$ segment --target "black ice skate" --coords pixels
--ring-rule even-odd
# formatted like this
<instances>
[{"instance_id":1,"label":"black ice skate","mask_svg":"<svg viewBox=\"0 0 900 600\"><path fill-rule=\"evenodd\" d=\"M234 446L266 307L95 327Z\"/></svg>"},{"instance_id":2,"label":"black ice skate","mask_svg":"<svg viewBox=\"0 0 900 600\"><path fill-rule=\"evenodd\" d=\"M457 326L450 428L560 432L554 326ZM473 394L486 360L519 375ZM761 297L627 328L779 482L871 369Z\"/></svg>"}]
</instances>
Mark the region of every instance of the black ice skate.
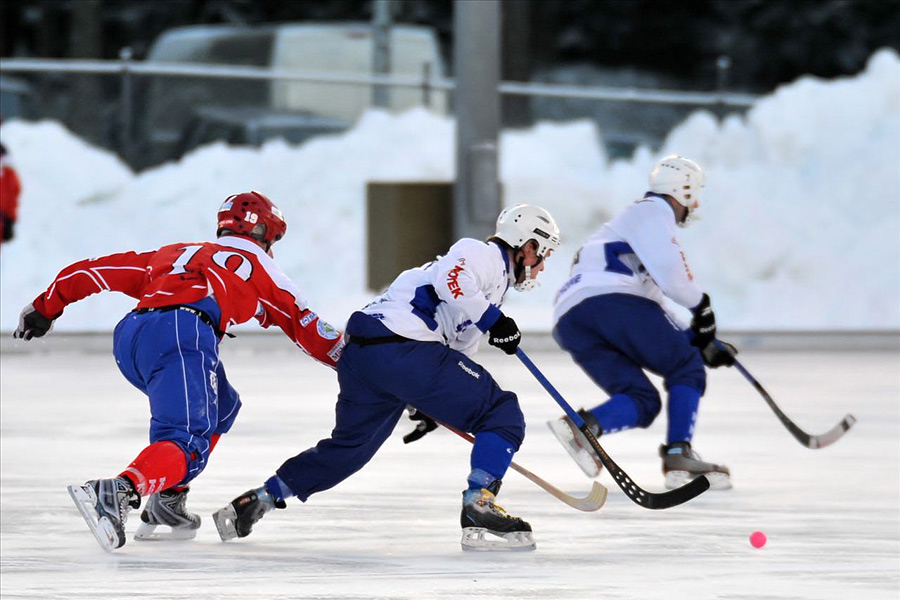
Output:
<instances>
[{"instance_id":1,"label":"black ice skate","mask_svg":"<svg viewBox=\"0 0 900 600\"><path fill-rule=\"evenodd\" d=\"M727 466L704 462L692 448L690 442L677 442L672 444L660 446L659 452L663 460L663 471L665 475L665 485L667 489L674 489L682 486L700 475L706 475L710 483L710 489L717 490L731 489L732 485L730 479L730 472Z\"/></svg>"},{"instance_id":2,"label":"black ice skate","mask_svg":"<svg viewBox=\"0 0 900 600\"><path fill-rule=\"evenodd\" d=\"M169 489L150 496L145 507L140 516L142 522L135 534L134 539L142 541L171 540L188 540L194 538L201 524L201 519L199 515L188 512L185 506L187 495L190 488L185 488L180 490ZM156 530L160 526L164 526L164 529Z\"/></svg>"},{"instance_id":3,"label":"black ice skate","mask_svg":"<svg viewBox=\"0 0 900 600\"><path fill-rule=\"evenodd\" d=\"M247 537L251 532L253 525L261 519L265 513L276 508L282 509L286 508L285 500L274 497L265 485L257 489L248 491L233 500L230 504L214 513L213 518L222 541L226 541L230 539Z\"/></svg>"},{"instance_id":4,"label":"black ice skate","mask_svg":"<svg viewBox=\"0 0 900 600\"><path fill-rule=\"evenodd\" d=\"M558 440L586 475L592 479L597 477L602 469L602 464L600 460L592 450L586 437L568 416L564 416L559 419L547 421L547 425ZM596 418L590 413L582 409L577 412L587 424L596 437L600 434Z\"/></svg>"},{"instance_id":5,"label":"black ice skate","mask_svg":"<svg viewBox=\"0 0 900 600\"><path fill-rule=\"evenodd\" d=\"M101 547L109 552L123 546L126 540L124 526L130 508L138 509L142 501L130 481L120 476L114 479L92 480L82 485L73 485L66 487L76 506Z\"/></svg>"},{"instance_id":6,"label":"black ice skate","mask_svg":"<svg viewBox=\"0 0 900 600\"><path fill-rule=\"evenodd\" d=\"M495 494L499 491L500 481L495 481L489 489L467 490L463 492L463 506L461 514L462 537L461 542L463 551L526 551L535 549L536 545L533 539L531 526L520 518L509 516L503 508L495 504ZM503 541L487 538L486 533L498 537Z\"/></svg>"}]
</instances>

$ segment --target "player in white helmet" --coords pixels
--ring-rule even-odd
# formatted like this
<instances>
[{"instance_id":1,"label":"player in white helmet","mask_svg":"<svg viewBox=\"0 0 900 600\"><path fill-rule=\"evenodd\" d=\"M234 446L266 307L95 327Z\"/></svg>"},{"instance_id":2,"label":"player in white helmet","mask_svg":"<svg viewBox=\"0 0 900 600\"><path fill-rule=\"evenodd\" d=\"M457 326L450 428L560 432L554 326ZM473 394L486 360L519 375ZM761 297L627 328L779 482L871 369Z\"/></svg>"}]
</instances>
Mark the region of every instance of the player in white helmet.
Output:
<instances>
[{"instance_id":1,"label":"player in white helmet","mask_svg":"<svg viewBox=\"0 0 900 600\"><path fill-rule=\"evenodd\" d=\"M659 161L649 175L649 192L595 232L576 255L569 280L560 289L554 301L554 336L557 342L610 397L603 404L578 412L597 436L638 427L648 427L662 410L661 396L644 371L662 376L667 394L668 427L665 444L660 447L667 487L674 488L701 474L707 474L714 489L731 488L729 468L702 461L691 446L700 398L706 388L706 367L732 366L736 352L732 345L716 346L716 320L708 296L697 284L676 235L678 226L687 226L696 216L705 179L702 169L692 160L672 154ZM547 424L588 476L597 477L602 465L588 449L587 440L566 416ZM689 327L664 309L664 296L690 310L693 316Z\"/></svg>"},{"instance_id":2,"label":"player in white helmet","mask_svg":"<svg viewBox=\"0 0 900 600\"><path fill-rule=\"evenodd\" d=\"M508 288L528 289L543 269L547 258L559 244L559 228L546 210L520 204L502 212L498 220L497 233L486 242L465 238L455 243L446 254L425 265L402 272L382 295L350 317L346 329L347 344L337 367L340 391L336 408L336 423L330 437L287 461L259 488L244 493L214 515L222 540L250 535L253 524L272 508L284 508L284 499L293 495L305 502L310 495L333 487L363 467L383 444L409 405L457 429L475 434L461 516L463 550L529 550L535 547L529 523L509 515L494 502L503 476L524 439L525 424L515 393L501 389L486 370L472 359L481 338L488 333L488 342L508 354L514 354L522 336L514 320L500 311Z\"/></svg>"}]
</instances>

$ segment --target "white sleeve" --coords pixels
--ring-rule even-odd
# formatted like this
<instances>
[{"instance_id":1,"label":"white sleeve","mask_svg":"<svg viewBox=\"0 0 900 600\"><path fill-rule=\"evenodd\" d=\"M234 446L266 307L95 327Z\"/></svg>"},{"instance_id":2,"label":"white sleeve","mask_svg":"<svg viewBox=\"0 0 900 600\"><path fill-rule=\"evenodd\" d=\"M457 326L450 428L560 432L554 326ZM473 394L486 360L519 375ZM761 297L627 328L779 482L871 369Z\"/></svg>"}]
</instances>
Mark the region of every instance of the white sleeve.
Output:
<instances>
[{"instance_id":1,"label":"white sleeve","mask_svg":"<svg viewBox=\"0 0 900 600\"><path fill-rule=\"evenodd\" d=\"M501 314L499 309L490 303L485 296L484 290L492 286L501 274L495 273L494 257L495 249L475 240L463 239L452 246L446 255L440 258L434 266L432 284L439 298L464 313L480 331L485 332L494 324Z\"/></svg>"},{"instance_id":2,"label":"white sleeve","mask_svg":"<svg viewBox=\"0 0 900 600\"><path fill-rule=\"evenodd\" d=\"M674 217L670 207L661 201L645 201L637 203L631 207L633 218L626 221L624 225L628 231L617 232L627 241L649 273L664 294L678 304L689 309L698 305L702 298L702 291L696 283L683 250L676 237Z\"/></svg>"}]
</instances>

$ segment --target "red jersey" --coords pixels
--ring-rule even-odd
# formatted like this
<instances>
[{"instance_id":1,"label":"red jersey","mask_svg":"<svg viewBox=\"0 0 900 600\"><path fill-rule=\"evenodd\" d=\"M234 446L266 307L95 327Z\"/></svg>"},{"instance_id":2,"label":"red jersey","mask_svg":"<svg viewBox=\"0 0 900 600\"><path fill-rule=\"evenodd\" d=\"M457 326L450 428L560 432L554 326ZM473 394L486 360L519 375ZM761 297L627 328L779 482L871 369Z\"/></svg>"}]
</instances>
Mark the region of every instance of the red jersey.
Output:
<instances>
[{"instance_id":1,"label":"red jersey","mask_svg":"<svg viewBox=\"0 0 900 600\"><path fill-rule=\"evenodd\" d=\"M57 319L68 305L98 292L110 290L124 293L138 300L137 308L149 308L188 304L213 296L221 311L219 329L224 332L231 326L256 318L265 329L275 323L307 354L333 368L343 346L342 334L311 312L296 286L270 257L250 239L237 236L225 236L214 242L186 243L165 246L157 250L143 253L127 252L77 262L63 269L46 291L35 299L33 307L49 319Z\"/></svg>"}]
</instances>

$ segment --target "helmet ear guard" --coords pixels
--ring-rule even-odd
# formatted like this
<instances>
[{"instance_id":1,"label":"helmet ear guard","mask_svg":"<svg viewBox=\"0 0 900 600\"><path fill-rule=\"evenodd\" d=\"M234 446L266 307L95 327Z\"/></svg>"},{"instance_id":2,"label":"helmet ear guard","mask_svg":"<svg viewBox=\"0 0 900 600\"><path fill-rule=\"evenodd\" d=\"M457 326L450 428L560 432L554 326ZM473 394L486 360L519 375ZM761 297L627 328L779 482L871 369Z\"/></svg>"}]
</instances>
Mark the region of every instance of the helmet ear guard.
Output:
<instances>
[{"instance_id":1,"label":"helmet ear guard","mask_svg":"<svg viewBox=\"0 0 900 600\"><path fill-rule=\"evenodd\" d=\"M701 168L696 162L678 155L670 155L659 161L649 173L649 191L670 196L683 206L688 209L687 218L678 225L685 226L695 218L694 212L700 207L700 192L705 184L705 176Z\"/></svg>"}]
</instances>

